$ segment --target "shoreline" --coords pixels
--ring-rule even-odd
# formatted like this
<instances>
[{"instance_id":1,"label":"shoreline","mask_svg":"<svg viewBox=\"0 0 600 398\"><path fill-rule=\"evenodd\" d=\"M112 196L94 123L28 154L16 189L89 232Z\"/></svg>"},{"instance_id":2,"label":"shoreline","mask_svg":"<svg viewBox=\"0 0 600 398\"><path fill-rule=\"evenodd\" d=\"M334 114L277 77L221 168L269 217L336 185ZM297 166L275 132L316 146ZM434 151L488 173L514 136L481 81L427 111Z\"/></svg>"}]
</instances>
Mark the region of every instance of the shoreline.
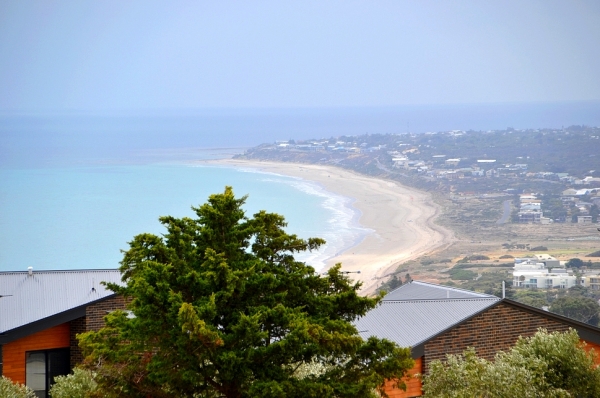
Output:
<instances>
[{"instance_id":1,"label":"shoreline","mask_svg":"<svg viewBox=\"0 0 600 398\"><path fill-rule=\"evenodd\" d=\"M385 277L394 271L400 264L449 245L455 240L453 232L435 224L434 221L441 211L427 193L401 185L394 181L375 178L332 166L229 159L199 161L203 164L215 164L233 167L252 168L283 175L301 178L318 184L328 191L351 199L350 205L357 214L359 226L374 231L367 234L355 244L338 253L326 261L324 270L338 263L342 263L342 270L352 272L351 278L363 282L361 290L362 294L373 294ZM360 274L353 273L360 270Z\"/></svg>"}]
</instances>

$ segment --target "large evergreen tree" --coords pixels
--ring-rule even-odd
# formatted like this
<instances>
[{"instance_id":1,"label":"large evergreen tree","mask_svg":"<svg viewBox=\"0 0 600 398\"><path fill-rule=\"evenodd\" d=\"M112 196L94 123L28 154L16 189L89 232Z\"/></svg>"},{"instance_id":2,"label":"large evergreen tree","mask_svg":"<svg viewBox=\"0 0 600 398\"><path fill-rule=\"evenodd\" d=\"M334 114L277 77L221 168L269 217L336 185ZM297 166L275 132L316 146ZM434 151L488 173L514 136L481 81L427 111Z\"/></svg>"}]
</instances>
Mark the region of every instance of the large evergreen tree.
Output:
<instances>
[{"instance_id":1,"label":"large evergreen tree","mask_svg":"<svg viewBox=\"0 0 600 398\"><path fill-rule=\"evenodd\" d=\"M194 210L198 218L161 217L160 221L167 229L162 237L149 234L138 235L130 242L121 264L123 286L109 285L110 289L130 300L129 312L117 311L108 315L104 329L82 335L79 340L87 355L86 365L94 371L103 395L125 397L320 397L371 397L387 379L400 379L413 364L409 349L398 347L391 342L374 338L363 340L351 322L376 306L380 299L363 297L358 294L360 283L353 283L335 266L322 276L311 267L294 259L294 253L318 249L325 241L317 238L304 240L283 231L286 224L282 216L262 211L247 219L242 208L246 197L236 198L228 186L222 194L211 195L207 203Z\"/></svg>"}]
</instances>

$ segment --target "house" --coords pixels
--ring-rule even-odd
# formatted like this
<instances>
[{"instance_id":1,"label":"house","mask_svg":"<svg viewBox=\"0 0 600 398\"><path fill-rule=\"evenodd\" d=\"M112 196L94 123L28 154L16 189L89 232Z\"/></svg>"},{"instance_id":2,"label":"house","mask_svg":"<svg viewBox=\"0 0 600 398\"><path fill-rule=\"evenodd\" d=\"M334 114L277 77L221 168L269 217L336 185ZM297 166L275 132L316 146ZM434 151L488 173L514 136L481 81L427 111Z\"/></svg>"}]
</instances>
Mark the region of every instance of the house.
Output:
<instances>
[{"instance_id":1,"label":"house","mask_svg":"<svg viewBox=\"0 0 600 398\"><path fill-rule=\"evenodd\" d=\"M30 267L28 271L18 272L0 272L0 374L16 382L23 383L33 389L38 397L46 397L55 376L69 374L74 365L84 360L75 335L90 330L98 330L104 325L103 318L108 312L126 307L123 298L106 289L100 282L121 283L121 273L117 270L34 271Z\"/></svg>"},{"instance_id":2,"label":"house","mask_svg":"<svg viewBox=\"0 0 600 398\"><path fill-rule=\"evenodd\" d=\"M552 331L566 331L570 328L575 329L588 348L600 349L600 329L583 323L507 299L501 299L495 296L423 282L414 281L400 287L386 295L380 305L355 321L355 325L363 338L374 336L391 340L402 346L411 347L412 355L415 360L415 366L408 373L412 375L426 373L433 360L445 360L447 354L459 354L469 347L473 347L479 356L488 359L493 359L497 352L506 350L513 346L520 336L526 337L534 335L540 327ZM391 398L401 398L418 397L422 395L420 379L412 377L405 381L407 386L407 391L392 388L393 382L388 382L386 391Z\"/></svg>"},{"instance_id":3,"label":"house","mask_svg":"<svg viewBox=\"0 0 600 398\"><path fill-rule=\"evenodd\" d=\"M539 211L519 211L518 214L519 223L541 223L542 213Z\"/></svg>"},{"instance_id":4,"label":"house","mask_svg":"<svg viewBox=\"0 0 600 398\"><path fill-rule=\"evenodd\" d=\"M560 261L545 253L540 254L536 254L531 258L515 258L513 272L513 286L517 288L538 288L542 289L553 288L560 288L567 289L580 284L584 284L585 279L576 275L560 265Z\"/></svg>"}]
</instances>

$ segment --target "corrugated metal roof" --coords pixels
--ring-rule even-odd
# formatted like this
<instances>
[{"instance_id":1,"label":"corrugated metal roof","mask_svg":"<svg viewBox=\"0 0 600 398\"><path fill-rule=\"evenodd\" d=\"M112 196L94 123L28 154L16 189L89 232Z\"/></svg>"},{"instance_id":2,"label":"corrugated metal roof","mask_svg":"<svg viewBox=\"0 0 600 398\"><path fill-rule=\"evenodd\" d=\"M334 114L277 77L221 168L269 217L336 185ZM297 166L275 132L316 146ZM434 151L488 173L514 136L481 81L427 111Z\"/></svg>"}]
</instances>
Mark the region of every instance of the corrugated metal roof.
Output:
<instances>
[{"instance_id":1,"label":"corrugated metal roof","mask_svg":"<svg viewBox=\"0 0 600 398\"><path fill-rule=\"evenodd\" d=\"M501 299L492 296L491 297L446 299L426 299L391 301L384 301L376 308L368 312L365 316L358 319L354 323L363 338L367 338L373 336L390 340L403 347L414 347L443 331L494 304Z\"/></svg>"},{"instance_id":2,"label":"corrugated metal roof","mask_svg":"<svg viewBox=\"0 0 600 398\"><path fill-rule=\"evenodd\" d=\"M116 270L80 270L58 271L33 271L32 276L25 272L0 272L0 297L0 320L0 333L40 320L106 297L112 295L100 282L104 281L116 283L121 283L121 276L120 271Z\"/></svg>"},{"instance_id":3,"label":"corrugated metal roof","mask_svg":"<svg viewBox=\"0 0 600 398\"><path fill-rule=\"evenodd\" d=\"M403 285L391 292L384 297L384 300L406 300L429 299L463 298L498 298L495 296L447 286L438 285L430 283L415 281L411 282Z\"/></svg>"}]
</instances>

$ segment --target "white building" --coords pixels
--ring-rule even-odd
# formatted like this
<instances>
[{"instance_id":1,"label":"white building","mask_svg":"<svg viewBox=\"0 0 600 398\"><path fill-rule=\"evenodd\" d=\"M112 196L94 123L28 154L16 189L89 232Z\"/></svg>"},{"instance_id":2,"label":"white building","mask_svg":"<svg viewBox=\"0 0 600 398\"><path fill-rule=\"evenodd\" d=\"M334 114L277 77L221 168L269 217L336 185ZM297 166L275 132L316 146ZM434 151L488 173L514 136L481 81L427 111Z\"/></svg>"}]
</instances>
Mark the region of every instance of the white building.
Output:
<instances>
[{"instance_id":1,"label":"white building","mask_svg":"<svg viewBox=\"0 0 600 398\"><path fill-rule=\"evenodd\" d=\"M531 258L515 258L515 265L513 269L513 286L517 288L534 288L545 289L556 288L567 289L577 285L582 285L593 290L600 290L600 275L593 273L588 274L584 273L577 276L572 271L567 269L560 265L560 261L547 254L537 254Z\"/></svg>"},{"instance_id":2,"label":"white building","mask_svg":"<svg viewBox=\"0 0 600 398\"><path fill-rule=\"evenodd\" d=\"M553 257L547 254L537 254L532 258L515 258L515 265L513 269L513 286L524 288L538 288L542 289L555 288L560 288L567 289L583 282L584 281L580 278L578 283L578 277L564 268L561 268L560 262Z\"/></svg>"}]
</instances>

